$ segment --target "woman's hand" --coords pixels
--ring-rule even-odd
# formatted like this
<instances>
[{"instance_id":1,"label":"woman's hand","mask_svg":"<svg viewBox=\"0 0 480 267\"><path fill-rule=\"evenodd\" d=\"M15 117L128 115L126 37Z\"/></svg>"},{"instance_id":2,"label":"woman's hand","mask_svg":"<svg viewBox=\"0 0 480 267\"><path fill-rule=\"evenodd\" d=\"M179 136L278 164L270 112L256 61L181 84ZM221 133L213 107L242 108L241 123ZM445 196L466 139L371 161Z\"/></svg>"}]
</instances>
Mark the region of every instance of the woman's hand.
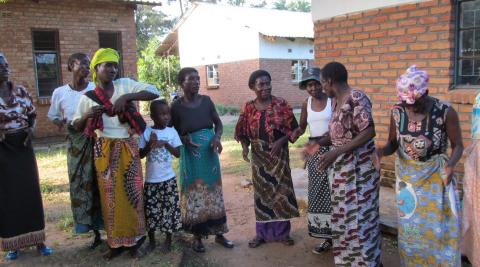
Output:
<instances>
[{"instance_id":1,"label":"woman's hand","mask_svg":"<svg viewBox=\"0 0 480 267\"><path fill-rule=\"evenodd\" d=\"M451 167L448 165L446 165L444 169L446 174L446 179L442 180L444 184L445 187L449 185L452 179L453 175L453 167Z\"/></svg>"},{"instance_id":2,"label":"woman's hand","mask_svg":"<svg viewBox=\"0 0 480 267\"><path fill-rule=\"evenodd\" d=\"M182 143L186 146L190 146L196 148L200 147L200 145L192 142L192 141L189 135L188 134L181 137L181 139Z\"/></svg>"},{"instance_id":3,"label":"woman's hand","mask_svg":"<svg viewBox=\"0 0 480 267\"><path fill-rule=\"evenodd\" d=\"M242 142L242 155L243 159L247 162L250 163L250 160L248 156L249 156L249 146L247 144L243 144Z\"/></svg>"},{"instance_id":4,"label":"woman's hand","mask_svg":"<svg viewBox=\"0 0 480 267\"><path fill-rule=\"evenodd\" d=\"M381 170L381 160L383 156L383 150L378 148L377 148L373 156L373 164L376 170L379 171Z\"/></svg>"},{"instance_id":5,"label":"woman's hand","mask_svg":"<svg viewBox=\"0 0 480 267\"><path fill-rule=\"evenodd\" d=\"M337 150L332 150L320 156L320 158L318 167L319 171L323 171L327 170L329 166L333 164L333 162L337 159L339 155Z\"/></svg>"},{"instance_id":6,"label":"woman's hand","mask_svg":"<svg viewBox=\"0 0 480 267\"><path fill-rule=\"evenodd\" d=\"M113 106L113 111L116 115L117 114L124 112L127 108L127 105L130 100L130 99L127 93L124 95L120 96L115 102Z\"/></svg>"},{"instance_id":7,"label":"woman's hand","mask_svg":"<svg viewBox=\"0 0 480 267\"><path fill-rule=\"evenodd\" d=\"M93 118L99 116L104 112L105 108L103 105L99 105L97 106L93 106L90 111L86 114L86 118Z\"/></svg>"},{"instance_id":8,"label":"woman's hand","mask_svg":"<svg viewBox=\"0 0 480 267\"><path fill-rule=\"evenodd\" d=\"M33 129L29 127L24 131L27 133L26 139L25 137L24 143L23 143L25 147L27 147L30 141L33 140Z\"/></svg>"},{"instance_id":9,"label":"woman's hand","mask_svg":"<svg viewBox=\"0 0 480 267\"><path fill-rule=\"evenodd\" d=\"M66 123L66 121L64 118L63 120L59 119L55 119L54 121L53 119L53 123L58 127L58 131L60 132L63 132L64 127Z\"/></svg>"},{"instance_id":10,"label":"woman's hand","mask_svg":"<svg viewBox=\"0 0 480 267\"><path fill-rule=\"evenodd\" d=\"M219 154L222 152L223 148L221 143L220 138L219 136L215 135L210 144L210 145L214 150L215 151Z\"/></svg>"}]
</instances>

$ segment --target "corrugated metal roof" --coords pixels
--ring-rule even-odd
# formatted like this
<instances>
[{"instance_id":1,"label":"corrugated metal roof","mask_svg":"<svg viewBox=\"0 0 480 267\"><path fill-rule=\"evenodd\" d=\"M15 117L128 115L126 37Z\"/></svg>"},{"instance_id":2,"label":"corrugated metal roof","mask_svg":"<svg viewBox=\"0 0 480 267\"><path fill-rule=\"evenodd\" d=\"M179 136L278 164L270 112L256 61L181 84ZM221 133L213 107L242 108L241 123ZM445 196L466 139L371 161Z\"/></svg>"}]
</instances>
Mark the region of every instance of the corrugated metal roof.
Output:
<instances>
[{"instance_id":1,"label":"corrugated metal roof","mask_svg":"<svg viewBox=\"0 0 480 267\"><path fill-rule=\"evenodd\" d=\"M229 21L241 26L250 28L256 30L260 33L267 36L280 37L303 38L314 38L314 28L311 13L280 10L263 8L259 8L241 7L228 5L216 4L197 3L198 6L197 11L202 10L218 17L219 24L222 21Z\"/></svg>"}]
</instances>

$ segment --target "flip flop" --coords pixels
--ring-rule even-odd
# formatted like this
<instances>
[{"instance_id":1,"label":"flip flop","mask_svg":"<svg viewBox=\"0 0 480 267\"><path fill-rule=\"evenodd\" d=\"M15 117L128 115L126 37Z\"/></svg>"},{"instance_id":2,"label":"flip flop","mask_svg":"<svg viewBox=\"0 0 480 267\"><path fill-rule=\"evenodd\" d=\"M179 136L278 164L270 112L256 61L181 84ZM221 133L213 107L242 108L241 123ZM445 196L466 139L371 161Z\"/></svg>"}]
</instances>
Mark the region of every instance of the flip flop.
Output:
<instances>
[{"instance_id":1,"label":"flip flop","mask_svg":"<svg viewBox=\"0 0 480 267\"><path fill-rule=\"evenodd\" d=\"M17 251L11 251L7 252L7 253L5 257L5 259L10 260L16 260L18 258L19 254L19 252Z\"/></svg>"},{"instance_id":2,"label":"flip flop","mask_svg":"<svg viewBox=\"0 0 480 267\"><path fill-rule=\"evenodd\" d=\"M265 240L257 237L256 237L251 240L250 240L248 244L250 248L256 248L260 246L265 243Z\"/></svg>"},{"instance_id":3,"label":"flip flop","mask_svg":"<svg viewBox=\"0 0 480 267\"><path fill-rule=\"evenodd\" d=\"M37 248L38 252L43 256L47 256L52 254L53 251L52 248L45 246L41 248Z\"/></svg>"}]
</instances>

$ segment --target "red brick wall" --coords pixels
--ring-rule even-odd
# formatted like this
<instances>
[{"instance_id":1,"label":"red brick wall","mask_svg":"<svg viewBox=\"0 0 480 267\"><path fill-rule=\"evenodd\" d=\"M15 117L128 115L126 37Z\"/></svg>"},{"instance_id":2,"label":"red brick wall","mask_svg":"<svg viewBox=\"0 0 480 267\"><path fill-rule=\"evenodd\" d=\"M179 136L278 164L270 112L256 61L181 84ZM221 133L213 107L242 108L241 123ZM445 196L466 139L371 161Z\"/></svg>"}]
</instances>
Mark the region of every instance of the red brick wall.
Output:
<instances>
[{"instance_id":1,"label":"red brick wall","mask_svg":"<svg viewBox=\"0 0 480 267\"><path fill-rule=\"evenodd\" d=\"M59 34L61 69L61 75L64 84L70 82L71 74L66 70L68 57L74 52L83 52L92 55L99 48L98 37L98 31L116 31L121 32L122 40L122 52L124 76L136 78L137 74L136 63L136 34L134 18L134 5L111 0L103 1L88 0L76 1L42 0L37 1L27 0L15 0L5 4L0 4L0 35L2 39L0 43L0 51L5 54L9 62L11 74L10 79L16 83L24 85L30 92L34 98L38 112L37 128L35 133L37 137L49 136L58 134L55 127L47 120L46 115L49 105L47 100L38 101L35 80L31 32L32 28L51 29L57 29Z\"/></svg>"},{"instance_id":2,"label":"red brick wall","mask_svg":"<svg viewBox=\"0 0 480 267\"><path fill-rule=\"evenodd\" d=\"M200 93L209 95L215 103L224 105L241 106L247 101L255 98L255 94L248 88L248 80L251 73L256 70L261 69L267 70L272 75L272 94L284 98L294 107L300 107L303 101L307 96L307 92L298 90L298 84L291 82L291 60L261 59L255 59L236 62L217 64L218 66L220 84L218 88L207 88L206 66L202 66L194 67L198 70L201 80L201 84Z\"/></svg>"},{"instance_id":3,"label":"red brick wall","mask_svg":"<svg viewBox=\"0 0 480 267\"><path fill-rule=\"evenodd\" d=\"M398 76L402 74L409 65L415 64L419 67L428 71L430 78L430 92L433 96L450 102L459 113L465 145L470 144L470 118L471 106L478 91L472 89L450 90L453 83L454 63L454 24L455 18L454 5L448 0L434 0L415 4L408 4L340 16L325 20L315 22L315 54L317 64L321 66L331 61L339 61L346 65L349 72L349 82L351 86L357 87L365 91L373 101L375 123L377 135L376 140L378 144L383 144L387 138L390 110L393 104L397 101L395 83ZM393 178L393 162L391 157L384 165L384 176ZM459 165L457 170L461 171L463 166Z\"/></svg>"}]
</instances>

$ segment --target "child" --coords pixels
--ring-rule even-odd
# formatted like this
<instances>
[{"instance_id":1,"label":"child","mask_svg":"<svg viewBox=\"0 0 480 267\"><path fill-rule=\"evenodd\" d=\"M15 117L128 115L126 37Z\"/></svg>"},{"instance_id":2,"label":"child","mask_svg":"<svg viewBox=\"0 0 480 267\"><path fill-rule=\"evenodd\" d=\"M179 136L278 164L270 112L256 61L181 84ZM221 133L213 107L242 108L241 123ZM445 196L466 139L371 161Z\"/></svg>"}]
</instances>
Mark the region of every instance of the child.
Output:
<instances>
[{"instance_id":1,"label":"child","mask_svg":"<svg viewBox=\"0 0 480 267\"><path fill-rule=\"evenodd\" d=\"M140 155L142 158L147 157L146 166L146 178L144 190L145 194L145 209L149 240L149 252L156 248L155 233L156 229L166 234L165 245L165 250L170 251L172 240L172 233L178 231L181 227L181 215L179 205L179 198L175 176L175 173L172 167L172 155L178 158L180 154L179 148L182 144L177 132L173 127L166 127L170 120L170 108L165 100L156 100L151 102L150 109L151 118L154 123L154 127L147 127L143 135L140 140Z\"/></svg>"}]
</instances>

